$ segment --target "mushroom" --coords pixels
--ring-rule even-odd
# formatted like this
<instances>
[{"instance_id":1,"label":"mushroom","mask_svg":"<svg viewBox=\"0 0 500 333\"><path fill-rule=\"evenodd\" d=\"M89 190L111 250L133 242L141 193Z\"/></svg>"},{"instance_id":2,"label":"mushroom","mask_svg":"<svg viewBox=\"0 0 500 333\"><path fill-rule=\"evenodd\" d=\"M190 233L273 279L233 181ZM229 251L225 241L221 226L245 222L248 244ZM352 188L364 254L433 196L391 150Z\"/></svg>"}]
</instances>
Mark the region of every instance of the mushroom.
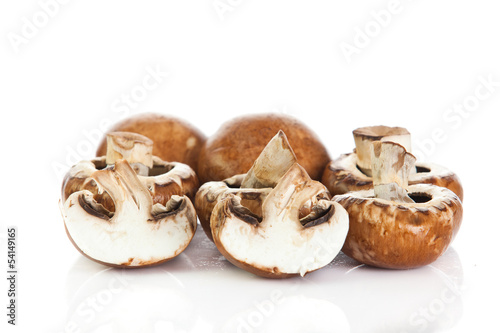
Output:
<instances>
[{"instance_id":1,"label":"mushroom","mask_svg":"<svg viewBox=\"0 0 500 333\"><path fill-rule=\"evenodd\" d=\"M326 165L330 160L327 150L313 131L297 119L289 116L272 114L259 114L242 116L231 120L223 124L214 135L207 140L200 153L198 168L198 175L202 183L210 181L219 181L248 171L265 146L279 130L283 130L287 135L297 157L298 163L302 165L313 179L319 180Z\"/></svg>"},{"instance_id":2,"label":"mushroom","mask_svg":"<svg viewBox=\"0 0 500 333\"><path fill-rule=\"evenodd\" d=\"M206 139L205 135L199 130L187 122L181 119L176 117L151 113L144 113L127 118L114 125L109 132L131 132L141 134L153 140L153 155L165 161L175 161L189 165L194 171L197 168L200 151ZM103 140L97 149L96 156L102 156L106 154L107 148L107 141Z\"/></svg>"},{"instance_id":3,"label":"mushroom","mask_svg":"<svg viewBox=\"0 0 500 333\"><path fill-rule=\"evenodd\" d=\"M408 153L403 146L392 142L373 142L371 157L374 189L357 191L335 196L333 200L341 204L349 214L349 231L342 251L349 256L365 264L384 268L399 269L414 268L432 263L446 250L457 234L462 220L462 203L456 194L448 189L429 184L408 185L408 178L415 162L414 156Z\"/></svg>"},{"instance_id":4,"label":"mushroom","mask_svg":"<svg viewBox=\"0 0 500 333\"><path fill-rule=\"evenodd\" d=\"M247 174L236 176L223 182L208 182L201 187L196 197L196 204L202 223L206 227L206 220L210 217L210 229L215 243L220 252L233 264L257 275L273 278L284 278L299 274L303 276L330 263L340 250L347 234L348 218L346 211L338 204L331 201L327 189L320 183L311 179L305 170L298 163L284 133L280 131L266 146ZM233 186L242 184L240 188L229 188Z\"/></svg>"},{"instance_id":5,"label":"mushroom","mask_svg":"<svg viewBox=\"0 0 500 333\"><path fill-rule=\"evenodd\" d=\"M352 191L367 190L373 188L373 184L371 166L371 144L376 141L389 141L401 144L409 152L411 152L411 139L410 134L406 129L399 127L374 126L359 128L353 131L356 148L354 152L349 154L344 154L335 160L331 161L326 167L323 174L322 182L329 190L332 195L342 194ZM415 162L416 167L412 168L409 180L410 185L425 183L447 188L451 190L463 201L463 189L460 181L457 175L451 171L434 163Z\"/></svg>"},{"instance_id":6,"label":"mushroom","mask_svg":"<svg viewBox=\"0 0 500 333\"><path fill-rule=\"evenodd\" d=\"M189 244L196 230L196 215L194 207L189 199L185 196L173 195L166 205L154 204L151 196L147 188L140 180L138 176L126 160L117 160L113 169L108 169L95 171L92 176L101 190L107 192L114 203L115 212L111 212L95 201L91 192L86 190L79 191L71 194L61 207L67 233L74 246L85 256L92 260L109 266L126 267L139 267L159 264L173 258L182 252Z\"/></svg>"},{"instance_id":7,"label":"mushroom","mask_svg":"<svg viewBox=\"0 0 500 333\"><path fill-rule=\"evenodd\" d=\"M165 205L172 195L187 195L192 201L199 185L198 178L193 170L186 164L175 162L166 162L157 157L152 155L153 143L149 138L135 133L123 132L112 132L107 134L107 150L106 155L89 161L81 161L71 168L64 178L62 188L62 200L66 201L72 193L82 190L90 190L94 195L94 199L110 211L114 211L114 203L106 192L100 193L95 182L91 176L96 170L111 169L117 160L124 159L128 161L137 173L140 180L149 190L154 202Z\"/></svg>"}]
</instances>

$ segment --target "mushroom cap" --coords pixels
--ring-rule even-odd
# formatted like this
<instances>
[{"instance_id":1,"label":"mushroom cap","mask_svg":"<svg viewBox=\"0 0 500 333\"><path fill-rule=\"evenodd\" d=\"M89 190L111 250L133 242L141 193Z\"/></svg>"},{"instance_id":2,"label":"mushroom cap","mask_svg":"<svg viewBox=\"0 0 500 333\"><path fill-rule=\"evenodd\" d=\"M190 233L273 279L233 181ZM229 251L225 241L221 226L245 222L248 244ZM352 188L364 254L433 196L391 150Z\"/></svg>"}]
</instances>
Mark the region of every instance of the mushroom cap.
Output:
<instances>
[{"instance_id":1,"label":"mushroom cap","mask_svg":"<svg viewBox=\"0 0 500 333\"><path fill-rule=\"evenodd\" d=\"M193 200L199 185L198 179L195 173L188 165L176 162L166 162L155 156L152 157L153 167L149 171L149 176L137 176L140 180L149 190L154 202L164 205L169 201L172 195L184 195L188 196L190 200ZM92 174L96 171L106 169L113 169L112 165L108 166L106 163L106 156L104 156L88 161L82 161L73 166L65 176L62 186L62 199L64 203L72 193L83 190L88 190L94 195L93 199L102 205L108 210L112 212L115 210L113 201L106 192L100 192L96 183L92 178Z\"/></svg>"},{"instance_id":2,"label":"mushroom cap","mask_svg":"<svg viewBox=\"0 0 500 333\"><path fill-rule=\"evenodd\" d=\"M196 170L200 151L206 139L205 135L202 132L186 121L176 117L151 113L143 113L127 118L114 125L107 133L116 131L137 133L146 136L154 142L153 147L153 155L158 157L165 161L179 162L187 164L194 170ZM106 155L107 147L106 137L104 138L97 149L96 156L101 156Z\"/></svg>"},{"instance_id":3,"label":"mushroom cap","mask_svg":"<svg viewBox=\"0 0 500 333\"><path fill-rule=\"evenodd\" d=\"M240 174L246 173L250 168L268 142L281 130L286 134L300 165L302 165L313 179L319 180L325 166L330 160L327 150L313 131L297 119L289 116L277 114L256 114L237 117L223 124L214 135L207 140L200 153L198 169L198 175L202 183L214 180L222 180Z\"/></svg>"},{"instance_id":4,"label":"mushroom cap","mask_svg":"<svg viewBox=\"0 0 500 333\"><path fill-rule=\"evenodd\" d=\"M304 275L330 263L338 253L344 242L348 229L348 217L346 212L339 204L323 198L326 189L321 183L311 180L304 169L296 162L286 173L266 197L262 205L262 216L256 214L241 204L243 199L230 193L216 203L211 217L211 226L214 242L221 253L233 264L256 275L273 278L283 278L299 275ZM305 205L311 205L310 214L301 219L300 212Z\"/></svg>"},{"instance_id":5,"label":"mushroom cap","mask_svg":"<svg viewBox=\"0 0 500 333\"><path fill-rule=\"evenodd\" d=\"M95 261L109 266L130 267L140 267L154 265L167 261L178 255L187 247L194 235L196 228L196 215L194 207L189 199L185 196L172 196L166 205L154 204L150 194L145 186L139 179L137 175L124 159L116 163L114 169L96 171L93 176L99 186L106 190L116 206L116 212L110 212L95 201L92 192L85 190L71 194L61 207L67 233L71 241L79 251L87 257Z\"/></svg>"},{"instance_id":6,"label":"mushroom cap","mask_svg":"<svg viewBox=\"0 0 500 333\"><path fill-rule=\"evenodd\" d=\"M332 195L343 194L352 191L368 190L373 188L373 183L372 178L361 172L357 166L357 160L356 153L344 154L335 160L331 161L326 167L323 174L322 182L328 189ZM463 189L460 181L457 175L448 169L437 164L420 162L416 161L416 173L411 173L409 177L409 185L422 184L430 184L451 189L463 202Z\"/></svg>"},{"instance_id":7,"label":"mushroom cap","mask_svg":"<svg viewBox=\"0 0 500 333\"><path fill-rule=\"evenodd\" d=\"M375 198L373 189L348 193L336 196L332 199L341 204L349 214L349 231L342 250L347 255L365 264L379 267L395 269L404 269L420 267L431 263L444 253L456 235L461 225L463 211L461 201L455 193L445 188L427 184L410 185L408 191L415 203L397 203Z\"/></svg>"}]
</instances>

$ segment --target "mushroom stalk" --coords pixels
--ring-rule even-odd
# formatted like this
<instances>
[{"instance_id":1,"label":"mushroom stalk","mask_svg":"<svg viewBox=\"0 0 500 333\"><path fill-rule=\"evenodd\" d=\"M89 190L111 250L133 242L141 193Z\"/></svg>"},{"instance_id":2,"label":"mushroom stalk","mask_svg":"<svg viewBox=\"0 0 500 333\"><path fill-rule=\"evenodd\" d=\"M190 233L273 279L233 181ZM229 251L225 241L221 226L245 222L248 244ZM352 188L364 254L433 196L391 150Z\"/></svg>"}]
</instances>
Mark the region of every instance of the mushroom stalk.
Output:
<instances>
[{"instance_id":1,"label":"mushroom stalk","mask_svg":"<svg viewBox=\"0 0 500 333\"><path fill-rule=\"evenodd\" d=\"M401 145L393 142L387 142L377 141L372 144L371 156L373 184L375 197L391 201L410 203L414 202L408 195L408 178L411 171L414 167L416 159L412 154L407 152L405 148Z\"/></svg>"},{"instance_id":2,"label":"mushroom stalk","mask_svg":"<svg viewBox=\"0 0 500 333\"><path fill-rule=\"evenodd\" d=\"M371 177L372 173L371 166L372 168L371 156L372 142L381 141L383 142L388 141L397 143L401 145L409 152L411 152L411 137L409 132L405 128L399 127L377 126L371 126L369 127L364 127L356 129L353 132L354 139L356 147L357 163L358 168L366 175Z\"/></svg>"},{"instance_id":3,"label":"mushroom stalk","mask_svg":"<svg viewBox=\"0 0 500 333\"><path fill-rule=\"evenodd\" d=\"M148 176L149 172L149 169L153 167L153 157L152 153L153 149L153 141L144 136L135 133L125 132L112 132L107 135L107 147L106 162L108 165L115 164L117 160L123 159L127 160L136 173L141 176Z\"/></svg>"},{"instance_id":4,"label":"mushroom stalk","mask_svg":"<svg viewBox=\"0 0 500 333\"><path fill-rule=\"evenodd\" d=\"M270 188L275 187L281 178L293 164L297 162L297 159L290 145L284 132L280 130L271 140L266 146L244 178L241 185L242 188Z\"/></svg>"}]
</instances>

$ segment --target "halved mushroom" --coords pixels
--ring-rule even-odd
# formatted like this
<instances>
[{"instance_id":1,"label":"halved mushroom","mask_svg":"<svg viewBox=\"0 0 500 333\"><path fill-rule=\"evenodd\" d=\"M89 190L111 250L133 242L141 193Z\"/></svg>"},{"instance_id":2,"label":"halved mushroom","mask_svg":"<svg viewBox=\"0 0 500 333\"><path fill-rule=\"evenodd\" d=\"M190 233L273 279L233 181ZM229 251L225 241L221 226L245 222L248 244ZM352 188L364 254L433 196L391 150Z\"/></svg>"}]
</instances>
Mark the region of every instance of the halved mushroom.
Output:
<instances>
[{"instance_id":1,"label":"halved mushroom","mask_svg":"<svg viewBox=\"0 0 500 333\"><path fill-rule=\"evenodd\" d=\"M146 137L135 133L123 132L112 132L107 135L107 155L88 161L81 161L71 168L64 178L62 188L62 200L66 201L72 193L82 190L87 190L94 194L94 199L110 211L115 211L113 202L106 192L99 193L96 182L90 177L96 170L112 169L117 159L126 159L137 173L140 180L148 189L155 203L166 204L172 195L187 195L192 201L199 185L198 178L193 170L186 164L175 162L166 162L157 157L152 155L153 142Z\"/></svg>"},{"instance_id":2,"label":"halved mushroom","mask_svg":"<svg viewBox=\"0 0 500 333\"><path fill-rule=\"evenodd\" d=\"M348 227L348 215L341 206L329 200L330 196L327 190L321 183L312 180L304 169L298 164L284 133L280 131L266 146L247 174L234 177L222 182L210 182L203 185L196 196L196 205L206 232L211 235L220 252L231 262L237 266L258 275L275 278L282 278L300 274L303 275L327 265L338 254L346 236ZM206 230L207 220L210 221L210 232ZM239 188L229 188L235 185Z\"/></svg>"},{"instance_id":3,"label":"halved mushroom","mask_svg":"<svg viewBox=\"0 0 500 333\"><path fill-rule=\"evenodd\" d=\"M295 163L285 174L265 199L262 205L262 215L257 215L241 204L241 198L232 194L227 195L216 204L211 217L211 227L214 241L218 249L231 263L256 275L273 278L285 278L300 274L301 276L325 266L332 261L341 249L348 231L348 214L339 204L322 198L327 189L321 183L311 180L307 173L299 164ZM300 211L304 205L310 205L311 213L300 219Z\"/></svg>"},{"instance_id":4,"label":"halved mushroom","mask_svg":"<svg viewBox=\"0 0 500 333\"><path fill-rule=\"evenodd\" d=\"M344 154L335 160L331 161L326 167L323 174L322 181L333 195L342 194L351 191L367 190L373 188L373 183L371 165L371 144L376 141L389 141L399 143L409 152L411 152L411 145L410 134L406 129L399 127L374 126L359 128L353 131L356 147L355 152L348 154ZM460 181L457 175L451 171L441 166L431 163L425 163L416 161L416 168L413 168L409 177L409 185L425 183L447 188L451 190L463 201L463 189Z\"/></svg>"},{"instance_id":5,"label":"halved mushroom","mask_svg":"<svg viewBox=\"0 0 500 333\"><path fill-rule=\"evenodd\" d=\"M414 268L432 263L446 250L458 232L462 219L462 204L457 195L448 189L428 184L408 185L408 170L413 169L414 157L400 145L390 142L375 142L372 146L371 162L374 179L374 189L357 191L335 196L333 200L341 204L348 211L350 222L349 231L342 251L349 256L365 264L380 267L396 269Z\"/></svg>"},{"instance_id":6,"label":"halved mushroom","mask_svg":"<svg viewBox=\"0 0 500 333\"><path fill-rule=\"evenodd\" d=\"M95 201L91 192L86 190L72 193L61 207L67 233L70 239L77 249L85 256L95 261L109 266L130 267L137 267L155 265L171 259L179 254L187 247L195 233L197 223L195 210L190 200L185 196L173 195L165 205L159 204L153 204L153 200L146 186L141 182L136 173L126 160L117 160L113 169L95 171L92 176L100 190L107 192L114 203L115 212L111 212Z\"/></svg>"}]
</instances>

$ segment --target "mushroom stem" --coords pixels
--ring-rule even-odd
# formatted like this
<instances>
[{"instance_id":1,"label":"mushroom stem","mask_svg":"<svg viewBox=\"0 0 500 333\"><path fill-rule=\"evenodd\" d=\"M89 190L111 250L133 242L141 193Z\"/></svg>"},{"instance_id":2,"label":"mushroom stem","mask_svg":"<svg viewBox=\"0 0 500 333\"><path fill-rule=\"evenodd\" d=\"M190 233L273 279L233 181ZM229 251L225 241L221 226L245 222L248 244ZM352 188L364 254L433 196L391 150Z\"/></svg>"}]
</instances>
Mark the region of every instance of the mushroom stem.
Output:
<instances>
[{"instance_id":1,"label":"mushroom stem","mask_svg":"<svg viewBox=\"0 0 500 333\"><path fill-rule=\"evenodd\" d=\"M128 161L130 165L137 174L143 176L148 176L149 170L153 165L152 153L153 147L153 141L146 137L135 133L125 132L112 132L107 135L107 147L106 162L108 165L115 164L117 160L124 159Z\"/></svg>"},{"instance_id":2,"label":"mushroom stem","mask_svg":"<svg viewBox=\"0 0 500 333\"><path fill-rule=\"evenodd\" d=\"M371 158L372 166L372 173L375 197L391 201L409 203L414 202L408 195L408 178L411 171L415 164L416 159L412 154L407 152L403 146L397 143L377 141L372 144Z\"/></svg>"},{"instance_id":3,"label":"mushroom stem","mask_svg":"<svg viewBox=\"0 0 500 333\"><path fill-rule=\"evenodd\" d=\"M359 169L367 176L372 176L372 169L371 171L372 164L371 157L372 143L376 141L388 141L397 143L401 145L409 152L411 152L411 136L407 129L400 127L376 126L372 126L368 127L362 127L354 130L353 134L356 147L357 164Z\"/></svg>"},{"instance_id":4,"label":"mushroom stem","mask_svg":"<svg viewBox=\"0 0 500 333\"><path fill-rule=\"evenodd\" d=\"M241 188L273 188L292 165L298 161L290 145L284 132L280 130L269 142L255 161L253 165L246 175L241 185Z\"/></svg>"}]
</instances>

